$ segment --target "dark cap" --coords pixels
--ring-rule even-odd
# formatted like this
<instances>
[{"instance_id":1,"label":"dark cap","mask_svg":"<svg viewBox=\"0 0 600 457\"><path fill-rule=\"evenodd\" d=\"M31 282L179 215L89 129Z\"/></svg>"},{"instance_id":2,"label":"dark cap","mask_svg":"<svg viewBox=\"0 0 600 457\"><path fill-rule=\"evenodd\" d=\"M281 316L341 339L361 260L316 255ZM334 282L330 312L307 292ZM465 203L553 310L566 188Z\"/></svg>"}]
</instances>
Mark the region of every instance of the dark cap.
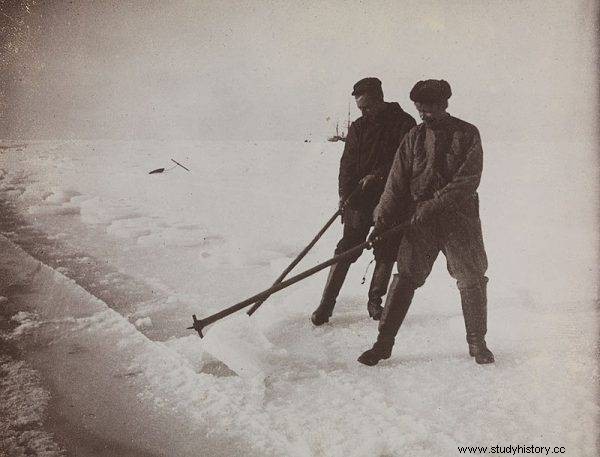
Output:
<instances>
[{"instance_id":1,"label":"dark cap","mask_svg":"<svg viewBox=\"0 0 600 457\"><path fill-rule=\"evenodd\" d=\"M415 84L410 93L410 98L413 102L428 103L437 103L445 101L450 98L452 94L450 84L444 80L440 80L430 79L431 80L420 81Z\"/></svg>"},{"instance_id":2,"label":"dark cap","mask_svg":"<svg viewBox=\"0 0 600 457\"><path fill-rule=\"evenodd\" d=\"M382 83L378 78L374 77L368 77L363 79L362 79L356 83L353 87L353 91L351 95L355 96L359 96L364 94L368 92L382 92Z\"/></svg>"}]
</instances>

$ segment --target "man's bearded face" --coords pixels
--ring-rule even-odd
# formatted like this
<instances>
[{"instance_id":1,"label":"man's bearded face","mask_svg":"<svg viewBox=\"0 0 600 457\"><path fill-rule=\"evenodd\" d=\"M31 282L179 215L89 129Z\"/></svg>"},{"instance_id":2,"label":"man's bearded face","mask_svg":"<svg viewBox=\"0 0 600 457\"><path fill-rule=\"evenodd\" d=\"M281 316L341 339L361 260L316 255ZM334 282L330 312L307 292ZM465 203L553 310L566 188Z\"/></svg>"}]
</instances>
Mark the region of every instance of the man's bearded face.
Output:
<instances>
[{"instance_id":1,"label":"man's bearded face","mask_svg":"<svg viewBox=\"0 0 600 457\"><path fill-rule=\"evenodd\" d=\"M371 94L366 94L356 97L356 102L357 106L361 111L363 115L368 118L373 118L377 116L382 110L384 106L383 101L379 98Z\"/></svg>"},{"instance_id":2,"label":"man's bearded face","mask_svg":"<svg viewBox=\"0 0 600 457\"><path fill-rule=\"evenodd\" d=\"M445 105L438 103L427 103L415 102L415 106L422 120L427 123L432 122L440 118L445 112Z\"/></svg>"}]
</instances>

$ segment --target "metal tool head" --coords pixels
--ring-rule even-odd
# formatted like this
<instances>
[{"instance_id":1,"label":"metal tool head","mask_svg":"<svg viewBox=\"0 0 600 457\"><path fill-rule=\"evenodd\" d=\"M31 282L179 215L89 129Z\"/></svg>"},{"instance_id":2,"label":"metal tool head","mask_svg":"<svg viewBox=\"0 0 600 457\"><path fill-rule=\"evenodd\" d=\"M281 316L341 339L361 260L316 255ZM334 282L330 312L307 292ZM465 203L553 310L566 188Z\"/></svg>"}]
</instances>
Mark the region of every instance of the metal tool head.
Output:
<instances>
[{"instance_id":1,"label":"metal tool head","mask_svg":"<svg viewBox=\"0 0 600 457\"><path fill-rule=\"evenodd\" d=\"M201 339L204 336L202 332L203 329L206 325L203 320L198 320L195 314L191 317L193 317L193 324L192 326L187 328L188 329L192 329L197 331Z\"/></svg>"}]
</instances>

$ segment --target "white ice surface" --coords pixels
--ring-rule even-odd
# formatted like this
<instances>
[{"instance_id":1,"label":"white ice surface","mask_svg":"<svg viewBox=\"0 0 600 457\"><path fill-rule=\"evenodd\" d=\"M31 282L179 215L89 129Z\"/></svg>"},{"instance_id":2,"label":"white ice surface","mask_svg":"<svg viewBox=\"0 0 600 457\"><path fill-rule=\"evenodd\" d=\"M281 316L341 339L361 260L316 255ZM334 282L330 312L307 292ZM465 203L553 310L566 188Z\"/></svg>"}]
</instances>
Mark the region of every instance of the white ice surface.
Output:
<instances>
[{"instance_id":1,"label":"white ice surface","mask_svg":"<svg viewBox=\"0 0 600 457\"><path fill-rule=\"evenodd\" d=\"M251 320L242 314L210 327L205 341L185 331L193 312L202 317L266 288L335 210L339 145L278 143L37 142L20 152L0 155L0 190L34 226L151 285L169 298L128 309L128 316L172 336L162 343L146 339L134 325L64 277L43 267L34 280L41 291L23 311L32 313L15 332L16 339L52 341L45 355L56 362L43 373L60 380L65 372L76 373L72 381L58 383L63 394L81 399L75 407L98 412L92 424L106 439L123 440L135 435L137 444L159 452L171 445L175 455L192 455L192 436L200 436L205 449L224 455L411 456L456 455L456 445L530 444L566 446L568 456L594 456L598 421L596 338L598 333L597 202L589 192L598 185L592 146L580 144L485 144L485 169L480 194L484 234L490 265L488 342L498 358L494 367L478 367L466 353L458 294L441 261L437 263L427 284L417 293L391 359L375 368L359 366L354 359L373 342L377 328L364 311L367 286L359 282L371 254L366 253L351 271L330 325L313 329L307 318L319 300L325 272L272 296ZM341 231L337 223L297 268L301 270L329 257ZM5 277L23 275L21 254L1 257ZM161 175L147 175L149 170L168 165L171 156L189 167L192 173L177 168ZM115 424L115 404L133 408L130 425ZM89 388L109 389L93 403L77 395ZM223 359L242 377L222 375L217 359ZM149 429L162 432L146 441Z\"/></svg>"}]
</instances>

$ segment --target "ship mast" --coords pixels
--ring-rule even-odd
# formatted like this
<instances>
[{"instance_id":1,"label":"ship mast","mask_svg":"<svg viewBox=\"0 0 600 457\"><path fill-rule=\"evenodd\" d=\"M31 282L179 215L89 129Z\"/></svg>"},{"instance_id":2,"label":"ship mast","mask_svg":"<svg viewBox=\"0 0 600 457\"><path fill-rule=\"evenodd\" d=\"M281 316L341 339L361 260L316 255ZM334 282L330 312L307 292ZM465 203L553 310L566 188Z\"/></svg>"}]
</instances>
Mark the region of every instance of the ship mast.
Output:
<instances>
[{"instance_id":1,"label":"ship mast","mask_svg":"<svg viewBox=\"0 0 600 457\"><path fill-rule=\"evenodd\" d=\"M351 107L351 103L349 99L348 106L348 113L347 124L347 128L346 135L348 135L350 125Z\"/></svg>"}]
</instances>

